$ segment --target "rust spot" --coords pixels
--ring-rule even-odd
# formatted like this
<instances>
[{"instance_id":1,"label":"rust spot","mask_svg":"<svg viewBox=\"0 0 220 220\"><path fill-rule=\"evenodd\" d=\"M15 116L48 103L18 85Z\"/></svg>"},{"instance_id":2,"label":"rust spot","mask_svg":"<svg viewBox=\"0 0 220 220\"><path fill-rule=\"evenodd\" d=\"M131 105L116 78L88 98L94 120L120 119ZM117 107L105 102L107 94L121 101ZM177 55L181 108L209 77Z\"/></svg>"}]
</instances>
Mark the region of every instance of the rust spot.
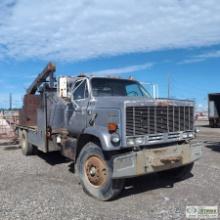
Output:
<instances>
[{"instance_id":1,"label":"rust spot","mask_svg":"<svg viewBox=\"0 0 220 220\"><path fill-rule=\"evenodd\" d=\"M22 110L20 110L19 117L19 124L25 126L35 126L37 123L37 109L39 108L41 99L39 95L35 95L29 94L24 96L24 104Z\"/></svg>"},{"instance_id":2,"label":"rust spot","mask_svg":"<svg viewBox=\"0 0 220 220\"><path fill-rule=\"evenodd\" d=\"M178 162L182 160L182 156L169 156L171 157L161 159L161 162L164 163L174 163Z\"/></svg>"}]
</instances>

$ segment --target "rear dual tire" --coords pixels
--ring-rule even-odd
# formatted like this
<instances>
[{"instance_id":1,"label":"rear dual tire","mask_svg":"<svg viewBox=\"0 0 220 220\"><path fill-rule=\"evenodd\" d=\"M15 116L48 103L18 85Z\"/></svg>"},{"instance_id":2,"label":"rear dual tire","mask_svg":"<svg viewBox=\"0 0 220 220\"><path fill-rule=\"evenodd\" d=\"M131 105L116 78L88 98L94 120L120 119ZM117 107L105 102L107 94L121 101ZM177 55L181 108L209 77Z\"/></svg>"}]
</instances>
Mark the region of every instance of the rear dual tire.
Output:
<instances>
[{"instance_id":1,"label":"rear dual tire","mask_svg":"<svg viewBox=\"0 0 220 220\"><path fill-rule=\"evenodd\" d=\"M28 156L29 155L33 155L35 151L34 146L32 144L28 143L27 132L28 131L22 130L19 132L19 136L21 137L19 137L21 149L23 154L24 155Z\"/></svg>"},{"instance_id":2,"label":"rear dual tire","mask_svg":"<svg viewBox=\"0 0 220 220\"><path fill-rule=\"evenodd\" d=\"M218 119L209 119L209 126L212 128L218 128L220 125L220 123Z\"/></svg>"}]
</instances>

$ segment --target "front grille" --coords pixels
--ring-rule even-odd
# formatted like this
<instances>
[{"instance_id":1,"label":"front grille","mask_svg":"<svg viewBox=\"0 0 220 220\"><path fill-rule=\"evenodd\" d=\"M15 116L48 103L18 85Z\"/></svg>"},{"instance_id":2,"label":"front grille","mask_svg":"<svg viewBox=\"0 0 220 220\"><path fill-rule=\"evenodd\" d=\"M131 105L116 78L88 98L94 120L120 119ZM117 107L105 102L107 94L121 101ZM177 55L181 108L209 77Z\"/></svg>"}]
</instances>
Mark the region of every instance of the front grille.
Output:
<instances>
[{"instance_id":1,"label":"front grille","mask_svg":"<svg viewBox=\"0 0 220 220\"><path fill-rule=\"evenodd\" d=\"M194 108L190 106L140 106L136 107L126 107L126 136L134 136L139 135L164 133L184 131L193 130L194 118L193 120L194 114Z\"/></svg>"}]
</instances>

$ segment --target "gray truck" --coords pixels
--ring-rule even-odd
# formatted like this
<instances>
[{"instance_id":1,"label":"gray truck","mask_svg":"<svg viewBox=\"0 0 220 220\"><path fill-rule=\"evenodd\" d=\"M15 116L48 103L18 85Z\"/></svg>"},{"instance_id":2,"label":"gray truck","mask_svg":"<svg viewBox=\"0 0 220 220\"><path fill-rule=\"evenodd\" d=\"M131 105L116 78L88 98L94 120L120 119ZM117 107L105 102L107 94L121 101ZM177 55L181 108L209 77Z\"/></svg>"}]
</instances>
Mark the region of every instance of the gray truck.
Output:
<instances>
[{"instance_id":1,"label":"gray truck","mask_svg":"<svg viewBox=\"0 0 220 220\"><path fill-rule=\"evenodd\" d=\"M76 175L86 193L100 200L109 200L118 195L123 189L125 179L156 172L161 172L170 178L182 179L191 172L194 162L201 157L201 145L192 140L195 138L194 119L194 105L193 101L181 100L153 99L143 86L137 80L106 77L101 77L80 75L76 77L62 76L56 79L54 76L55 66L49 63L27 90L24 100L24 104L20 114L20 122L17 128L19 134L22 151L24 155L33 154L37 149L44 152L59 151L66 157L74 161Z\"/></svg>"},{"instance_id":2,"label":"gray truck","mask_svg":"<svg viewBox=\"0 0 220 220\"><path fill-rule=\"evenodd\" d=\"M219 127L220 127L220 93L213 93L208 95L208 111L209 123L210 127L214 128Z\"/></svg>"}]
</instances>

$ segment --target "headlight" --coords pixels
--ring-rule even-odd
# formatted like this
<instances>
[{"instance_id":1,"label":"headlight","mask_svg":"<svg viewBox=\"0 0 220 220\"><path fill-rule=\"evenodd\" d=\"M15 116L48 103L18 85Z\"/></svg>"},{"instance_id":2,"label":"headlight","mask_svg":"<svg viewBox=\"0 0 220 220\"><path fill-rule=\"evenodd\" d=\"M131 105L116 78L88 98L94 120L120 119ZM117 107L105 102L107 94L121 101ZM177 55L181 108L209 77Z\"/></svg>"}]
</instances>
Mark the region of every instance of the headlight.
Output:
<instances>
[{"instance_id":1,"label":"headlight","mask_svg":"<svg viewBox=\"0 0 220 220\"><path fill-rule=\"evenodd\" d=\"M185 132L182 136L182 138L186 139L187 138L188 138L187 132L186 134Z\"/></svg>"},{"instance_id":2,"label":"headlight","mask_svg":"<svg viewBox=\"0 0 220 220\"><path fill-rule=\"evenodd\" d=\"M194 132L197 133L201 132L200 131L200 129L199 128L195 128Z\"/></svg>"},{"instance_id":3,"label":"headlight","mask_svg":"<svg viewBox=\"0 0 220 220\"><path fill-rule=\"evenodd\" d=\"M192 138L194 138L194 134L192 133L183 133L182 136L183 139Z\"/></svg>"},{"instance_id":4,"label":"headlight","mask_svg":"<svg viewBox=\"0 0 220 220\"><path fill-rule=\"evenodd\" d=\"M143 137L139 137L135 138L128 138L127 141L127 145L130 146L138 146L146 144L145 143L145 138Z\"/></svg>"},{"instance_id":5,"label":"headlight","mask_svg":"<svg viewBox=\"0 0 220 220\"><path fill-rule=\"evenodd\" d=\"M135 141L134 138L128 138L127 141L127 145L130 146L134 146L135 145Z\"/></svg>"},{"instance_id":6,"label":"headlight","mask_svg":"<svg viewBox=\"0 0 220 220\"><path fill-rule=\"evenodd\" d=\"M135 144L138 145L143 145L145 140L144 139L143 137L137 137L139 138L135 138Z\"/></svg>"},{"instance_id":7,"label":"headlight","mask_svg":"<svg viewBox=\"0 0 220 220\"><path fill-rule=\"evenodd\" d=\"M194 136L194 134L193 133L189 133L188 136L189 138L193 138Z\"/></svg>"},{"instance_id":8,"label":"headlight","mask_svg":"<svg viewBox=\"0 0 220 220\"><path fill-rule=\"evenodd\" d=\"M119 144L120 140L120 136L116 133L115 133L111 135L111 142L114 144Z\"/></svg>"}]
</instances>

